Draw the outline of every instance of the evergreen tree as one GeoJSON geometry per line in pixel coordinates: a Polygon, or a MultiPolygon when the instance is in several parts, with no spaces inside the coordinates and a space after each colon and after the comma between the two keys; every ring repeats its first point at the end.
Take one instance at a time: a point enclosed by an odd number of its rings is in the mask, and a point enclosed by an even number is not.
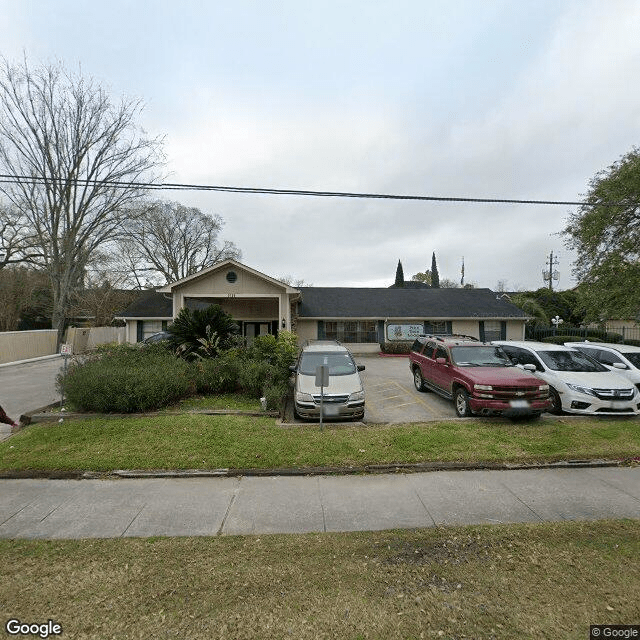
{"type": "Polygon", "coordinates": [[[436,260],[435,251],[432,255],[431,276],[431,286],[434,288],[440,288],[439,275],[436,260]]]}
{"type": "Polygon", "coordinates": [[[394,287],[404,287],[405,283],[403,269],[400,259],[398,262],[396,273],[395,282],[394,287]]]}

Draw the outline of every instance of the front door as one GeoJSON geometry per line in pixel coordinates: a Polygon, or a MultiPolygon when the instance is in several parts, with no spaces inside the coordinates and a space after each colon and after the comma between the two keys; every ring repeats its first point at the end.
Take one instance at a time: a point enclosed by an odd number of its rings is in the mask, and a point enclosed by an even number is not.
{"type": "Polygon", "coordinates": [[[252,344],[251,343],[255,337],[263,335],[267,335],[271,333],[271,323],[265,322],[243,322],[243,334],[246,339],[247,344],[252,344]]]}

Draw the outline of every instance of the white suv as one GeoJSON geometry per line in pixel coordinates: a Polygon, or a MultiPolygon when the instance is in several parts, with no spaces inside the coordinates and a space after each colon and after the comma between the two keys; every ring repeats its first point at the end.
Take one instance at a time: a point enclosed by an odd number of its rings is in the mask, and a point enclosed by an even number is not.
{"type": "Polygon", "coordinates": [[[584,342],[575,342],[565,343],[565,346],[578,350],[590,356],[611,370],[626,377],[640,390],[640,347],[631,345],[607,343],[598,343],[586,341],[584,342]]]}
{"type": "Polygon", "coordinates": [[[325,365],[329,366],[329,385],[324,388],[322,402],[324,418],[358,420],[364,418],[365,404],[365,393],[359,372],[365,369],[364,365],[357,365],[348,349],[334,341],[316,341],[304,347],[296,364],[289,369],[295,373],[294,408],[296,416],[304,418],[320,418],[321,389],[315,386],[317,366],[325,365]]]}
{"type": "Polygon", "coordinates": [[[516,342],[496,341],[492,344],[499,344],[516,366],[534,365],[536,370],[531,372],[549,384],[552,403],[551,412],[558,414],[564,411],[576,414],[589,415],[640,415],[640,394],[635,386],[622,375],[615,373],[583,353],[565,346],[536,342],[516,342]]]}

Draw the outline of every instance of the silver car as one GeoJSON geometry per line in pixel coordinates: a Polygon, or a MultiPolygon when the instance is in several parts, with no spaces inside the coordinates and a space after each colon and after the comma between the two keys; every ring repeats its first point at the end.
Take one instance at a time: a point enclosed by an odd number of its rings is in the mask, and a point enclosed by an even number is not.
{"type": "Polygon", "coordinates": [[[348,349],[334,341],[318,341],[304,347],[296,364],[290,368],[295,373],[294,406],[296,417],[307,418],[320,418],[321,395],[322,391],[323,418],[359,420],[363,418],[365,409],[365,393],[359,372],[365,369],[364,365],[357,365],[348,349]],[[328,366],[329,377],[327,386],[322,389],[316,386],[317,368],[323,365],[328,366]]]}

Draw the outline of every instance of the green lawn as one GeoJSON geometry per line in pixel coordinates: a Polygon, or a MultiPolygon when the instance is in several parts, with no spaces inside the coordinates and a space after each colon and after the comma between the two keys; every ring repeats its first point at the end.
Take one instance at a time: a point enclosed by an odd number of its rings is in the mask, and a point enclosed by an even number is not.
{"type": "Polygon", "coordinates": [[[397,639],[442,638],[523,639],[536,638],[582,640],[589,637],[589,624],[637,624],[640,619],[640,525],[636,520],[463,527],[362,533],[200,538],[164,538],[64,541],[0,540],[0,615],[3,625],[12,617],[28,623],[52,620],[62,625],[63,638],[88,639],[114,638],[268,639],[397,639]]]}
{"type": "Polygon", "coordinates": [[[186,469],[308,467],[331,465],[343,466],[392,463],[414,463],[436,461],[507,461],[516,462],[592,458],[622,459],[640,457],[640,421],[633,419],[583,419],[549,418],[528,424],[496,420],[461,420],[400,425],[326,426],[321,433],[317,424],[286,428],[277,425],[273,418],[261,417],[182,414],[174,416],[78,419],[32,425],[0,444],[0,470],[42,469],[107,471],[117,469],[186,469]]]}
{"type": "Polygon", "coordinates": [[[191,397],[180,402],[174,409],[191,410],[202,410],[206,409],[215,410],[224,410],[261,411],[261,407],[259,399],[249,395],[233,394],[221,394],[213,396],[191,397]]]}

